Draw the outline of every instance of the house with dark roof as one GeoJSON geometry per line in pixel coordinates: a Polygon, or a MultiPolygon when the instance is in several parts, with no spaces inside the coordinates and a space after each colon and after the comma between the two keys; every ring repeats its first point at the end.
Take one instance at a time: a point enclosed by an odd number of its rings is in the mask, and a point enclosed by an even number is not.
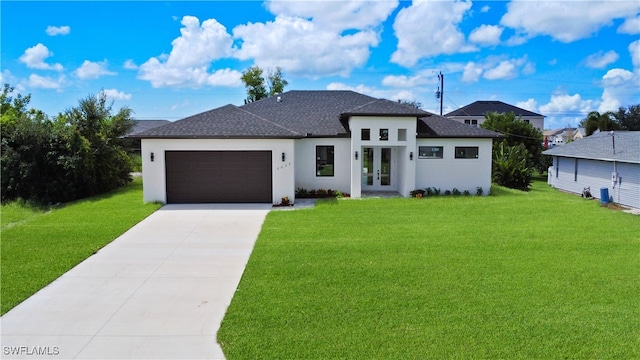
{"type": "Polygon", "coordinates": [[[555,188],[574,193],[581,194],[585,188],[590,188],[590,193],[597,198],[601,198],[600,189],[606,188],[611,199],[618,204],[635,208],[640,208],[640,131],[617,131],[613,132],[600,132],[576,141],[544,151],[544,155],[553,156],[553,163],[548,172],[548,183],[555,188]]]}
{"type": "Polygon", "coordinates": [[[520,118],[521,120],[531,124],[540,131],[543,131],[544,127],[544,116],[540,114],[527,110],[499,101],[477,101],[448,113],[443,116],[453,120],[474,126],[478,126],[485,121],[485,115],[490,112],[503,113],[509,113],[513,112],[517,118],[520,118]]]}
{"type": "Polygon", "coordinates": [[[487,194],[491,184],[491,164],[492,140],[500,135],[494,132],[460,123],[393,101],[375,98],[351,91],[291,91],[240,106],[227,105],[185,118],[135,135],[142,141],[144,200],[168,203],[255,202],[280,203],[285,196],[294,201],[297,188],[341,191],[357,198],[366,192],[389,191],[408,197],[412,190],[426,187],[475,192],[479,187],[487,194]]]}
{"type": "Polygon", "coordinates": [[[130,132],[125,136],[127,139],[127,146],[129,150],[138,153],[141,151],[141,142],[139,138],[133,137],[137,134],[148,130],[157,127],[171,123],[167,120],[134,120],[134,125],[130,132]]]}

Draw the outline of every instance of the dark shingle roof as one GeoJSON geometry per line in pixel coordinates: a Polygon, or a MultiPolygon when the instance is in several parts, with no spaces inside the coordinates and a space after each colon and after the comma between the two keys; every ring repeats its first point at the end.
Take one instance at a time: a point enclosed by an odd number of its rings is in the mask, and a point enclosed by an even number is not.
{"type": "Polygon", "coordinates": [[[131,135],[143,132],[144,131],[161,126],[162,126],[167,124],[171,122],[167,120],[134,120],[135,123],[133,129],[126,135],[131,135]]]}
{"type": "Polygon", "coordinates": [[[244,138],[251,137],[269,137],[278,138],[299,137],[300,134],[285,128],[268,120],[233,105],[228,105],[198,114],[157,128],[152,129],[138,135],[144,138],[170,138],[174,137],[187,138],[229,138],[240,137],[244,138]]]}
{"type": "Polygon", "coordinates": [[[444,116],[448,117],[455,116],[483,116],[489,112],[506,113],[512,112],[517,116],[543,116],[543,115],[526,110],[500,101],[477,101],[446,114],[444,116]]]}
{"type": "Polygon", "coordinates": [[[496,138],[502,136],[495,132],[478,127],[465,124],[436,115],[431,115],[433,116],[420,118],[418,122],[418,128],[417,130],[419,138],[440,137],[460,137],[483,138],[496,138]]]}
{"type": "Polygon", "coordinates": [[[498,134],[443,118],[407,105],[384,99],[378,99],[351,91],[291,91],[237,107],[233,105],[228,105],[188,117],[184,119],[140,133],[134,137],[146,138],[284,138],[348,136],[348,117],[357,115],[370,116],[380,115],[390,117],[411,116],[422,118],[418,122],[418,131],[424,137],[496,137],[498,134]]]}
{"type": "Polygon", "coordinates": [[[343,119],[350,116],[375,116],[379,115],[386,116],[427,116],[432,115],[429,113],[411,106],[385,99],[374,99],[374,100],[348,110],[342,114],[343,119]]]}
{"type": "Polygon", "coordinates": [[[630,163],[640,163],[640,131],[615,131],[612,139],[611,132],[601,132],[582,139],[547,150],[543,152],[544,155],[559,156],[565,157],[625,162],[630,163]],[[615,140],[615,155],[613,151],[613,143],[615,140]]]}

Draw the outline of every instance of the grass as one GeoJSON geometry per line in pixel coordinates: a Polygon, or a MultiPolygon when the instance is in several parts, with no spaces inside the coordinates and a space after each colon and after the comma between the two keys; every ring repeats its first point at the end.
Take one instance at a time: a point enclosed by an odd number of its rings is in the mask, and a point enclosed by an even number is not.
{"type": "Polygon", "coordinates": [[[142,204],[142,179],[138,179],[127,186],[110,193],[71,203],[59,208],[47,209],[33,207],[18,203],[3,205],[1,209],[1,282],[0,286],[1,308],[2,315],[116,238],[137,223],[159,208],[159,204],[142,204]]]}
{"type": "Polygon", "coordinates": [[[238,289],[224,319],[217,337],[228,359],[392,359],[490,358],[517,359],[544,358],[640,358],[640,217],[599,207],[598,202],[558,192],[539,180],[528,193],[493,187],[491,197],[443,197],[416,199],[346,200],[321,202],[312,210],[272,212],[268,215],[238,289]]]}

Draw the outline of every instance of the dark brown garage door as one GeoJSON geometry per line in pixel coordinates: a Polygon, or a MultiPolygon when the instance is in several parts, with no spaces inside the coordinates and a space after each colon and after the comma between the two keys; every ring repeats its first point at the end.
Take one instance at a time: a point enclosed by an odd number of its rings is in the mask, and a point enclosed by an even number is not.
{"type": "Polygon", "coordinates": [[[165,153],[167,203],[235,203],[272,202],[272,157],[270,151],[169,151],[165,153]]]}

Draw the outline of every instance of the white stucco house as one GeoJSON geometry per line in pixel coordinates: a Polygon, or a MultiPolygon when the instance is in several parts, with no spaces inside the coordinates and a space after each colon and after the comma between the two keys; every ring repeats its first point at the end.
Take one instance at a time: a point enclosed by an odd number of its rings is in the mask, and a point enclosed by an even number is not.
{"type": "Polygon", "coordinates": [[[600,189],[605,188],[614,202],[629,207],[640,208],[640,131],[617,131],[615,132],[600,132],[576,141],[544,151],[543,155],[553,156],[553,164],[548,173],[548,183],[555,188],[574,193],[581,194],[585,188],[589,188],[592,195],[597,198],[601,198],[600,189]]]}
{"type": "Polygon", "coordinates": [[[448,113],[443,116],[453,120],[474,126],[478,126],[485,122],[485,115],[490,112],[503,113],[514,113],[516,119],[520,119],[525,122],[532,124],[534,128],[543,131],[544,127],[544,116],[540,114],[511,105],[500,101],[490,100],[477,101],[448,113]]]}
{"type": "Polygon", "coordinates": [[[363,192],[392,191],[406,197],[414,189],[429,187],[475,192],[479,186],[488,194],[491,183],[492,140],[500,134],[463,124],[393,101],[375,98],[351,91],[291,91],[241,106],[227,105],[134,135],[142,142],[144,200],[166,203],[253,202],[280,203],[284,196],[294,201],[296,189],[330,189],[350,194],[354,198],[362,197],[363,192]]]}

